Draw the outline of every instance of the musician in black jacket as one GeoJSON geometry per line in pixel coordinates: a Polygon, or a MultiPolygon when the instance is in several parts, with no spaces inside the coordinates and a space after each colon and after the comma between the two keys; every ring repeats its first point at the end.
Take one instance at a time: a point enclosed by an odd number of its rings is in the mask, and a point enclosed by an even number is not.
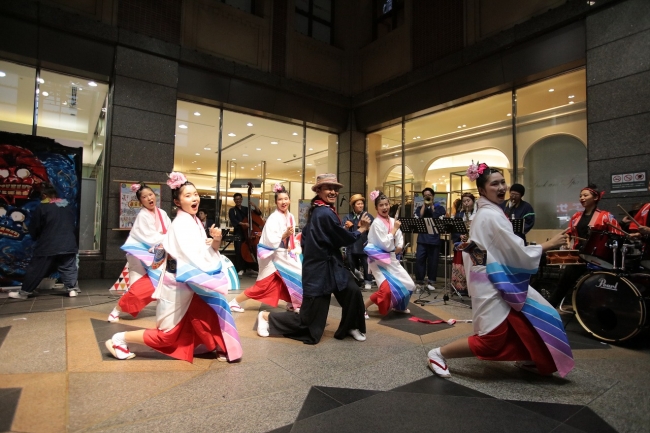
{"type": "MultiPolygon", "coordinates": [[[[235,255],[234,265],[241,277],[248,268],[253,269],[253,265],[246,262],[241,255],[241,249],[242,243],[246,236],[249,224],[243,221],[248,217],[248,207],[242,206],[243,198],[242,193],[236,193],[232,196],[236,205],[229,210],[229,217],[233,231],[233,235],[241,237],[239,241],[234,241],[235,255]]],[[[251,212],[255,212],[257,215],[261,215],[261,211],[251,202],[251,212]]]]}

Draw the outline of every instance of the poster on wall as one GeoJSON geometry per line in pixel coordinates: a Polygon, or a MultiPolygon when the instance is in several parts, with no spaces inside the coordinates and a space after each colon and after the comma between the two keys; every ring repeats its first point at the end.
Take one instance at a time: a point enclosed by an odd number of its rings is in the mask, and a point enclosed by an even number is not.
{"type": "MultiPolygon", "coordinates": [[[[48,138],[28,135],[0,132],[0,287],[21,285],[34,250],[35,241],[28,232],[31,217],[40,204],[42,187],[50,183],[56,191],[59,198],[66,199],[77,216],[77,225],[79,220],[81,165],[82,149],[63,146],[48,138]]],[[[78,238],[78,229],[75,234],[78,238]]]]}
{"type": "MultiPolygon", "coordinates": [[[[119,229],[128,229],[132,228],[134,221],[142,207],[141,203],[137,198],[136,193],[131,190],[131,183],[120,183],[120,206],[119,229]]],[[[161,202],[161,185],[151,184],[146,185],[152,189],[156,196],[156,206],[160,208],[161,202]]]]}

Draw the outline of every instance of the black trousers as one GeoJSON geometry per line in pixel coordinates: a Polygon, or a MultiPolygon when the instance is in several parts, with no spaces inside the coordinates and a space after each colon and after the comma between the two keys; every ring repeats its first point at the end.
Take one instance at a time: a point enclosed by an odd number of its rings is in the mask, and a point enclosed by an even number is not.
{"type": "Polygon", "coordinates": [[[58,270],[61,279],[67,289],[75,287],[78,275],[78,270],[75,253],[64,254],[49,256],[37,256],[33,257],[26,270],[26,274],[22,286],[22,290],[28,292],[33,292],[36,287],[40,284],[41,280],[51,274],[54,270],[58,270]]]}
{"type": "MultiPolygon", "coordinates": [[[[294,312],[271,312],[268,317],[270,334],[298,340],[306,344],[317,344],[323,335],[326,324],[331,298],[331,294],[314,297],[304,295],[299,315],[294,312]]],[[[343,310],[340,324],[334,336],[338,339],[344,339],[352,329],[358,329],[361,333],[366,333],[366,324],[364,316],[365,307],[363,296],[350,275],[345,289],[333,293],[343,310]]]]}
{"type": "Polygon", "coordinates": [[[354,272],[361,265],[363,269],[364,279],[366,281],[371,281],[372,278],[368,271],[368,258],[366,254],[355,254],[351,253],[346,255],[348,263],[350,270],[354,272]]]}
{"type": "Polygon", "coordinates": [[[557,288],[551,295],[549,299],[549,303],[556,308],[560,307],[560,303],[564,297],[568,295],[575,287],[578,281],[588,270],[586,265],[569,265],[571,266],[566,266],[559,279],[557,288]]]}
{"type": "Polygon", "coordinates": [[[241,251],[242,247],[242,241],[234,241],[235,258],[234,263],[235,268],[238,272],[241,271],[246,271],[247,269],[251,269],[256,270],[256,264],[245,261],[242,257],[241,251]]]}

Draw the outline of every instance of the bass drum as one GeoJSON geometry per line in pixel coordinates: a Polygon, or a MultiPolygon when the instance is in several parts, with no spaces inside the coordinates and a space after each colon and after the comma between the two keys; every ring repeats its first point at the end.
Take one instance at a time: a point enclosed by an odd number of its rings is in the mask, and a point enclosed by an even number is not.
{"type": "Polygon", "coordinates": [[[573,307],[579,322],[584,329],[600,340],[608,342],[618,342],[627,340],[638,334],[645,326],[650,303],[648,298],[650,286],[650,274],[634,274],[628,275],[602,271],[596,271],[588,274],[581,278],[577,285],[573,295],[573,307]]]}

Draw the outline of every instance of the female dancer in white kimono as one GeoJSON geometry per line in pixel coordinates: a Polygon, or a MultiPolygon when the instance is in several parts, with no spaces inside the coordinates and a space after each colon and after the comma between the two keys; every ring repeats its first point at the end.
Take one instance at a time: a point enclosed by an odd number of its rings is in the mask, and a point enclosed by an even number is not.
{"type": "Polygon", "coordinates": [[[207,239],[203,225],[196,215],[201,201],[195,187],[180,173],[171,173],[168,183],[172,190],[172,197],[179,210],[162,244],[164,250],[156,248],[156,257],[148,273],[157,287],[153,297],[158,300],[156,315],[156,328],[151,329],[117,333],[105,344],[110,353],[118,359],[130,359],[136,355],[129,351],[127,343],[144,344],[162,353],[178,359],[192,362],[195,347],[203,344],[208,351],[222,351],[221,360],[235,361],[242,357],[242,350],[235,324],[224,296],[232,285],[237,285],[238,279],[230,262],[225,267],[218,251],[221,240],[221,229],[210,227],[211,240],[207,239]]]}
{"type": "Polygon", "coordinates": [[[132,184],[131,189],[136,195],[143,207],[136,217],[127,240],[122,249],[127,252],[126,256],[129,267],[129,289],[120,299],[117,305],[108,316],[108,322],[115,323],[119,321],[119,313],[124,312],[136,317],[142,309],[154,300],[152,296],[155,289],[140,258],[142,252],[146,252],[154,246],[161,243],[171,224],[171,221],[164,210],[156,207],[156,196],[153,190],[143,182],[132,184]]]}
{"type": "Polygon", "coordinates": [[[541,295],[528,285],[530,276],[536,273],[542,253],[566,244],[566,236],[563,232],[541,245],[525,246],[523,240],[513,233],[512,225],[499,206],[504,201],[507,188],[504,178],[498,170],[491,169],[485,164],[476,165],[472,164],[468,170],[468,177],[476,182],[480,196],[477,214],[472,223],[469,241],[463,253],[469,292],[471,296],[475,335],[455,341],[442,347],[433,349],[428,354],[428,366],[436,374],[443,377],[450,377],[446,359],[476,356],[480,359],[500,361],[518,361],[517,366],[543,374],[550,374],[557,370],[564,377],[574,366],[573,356],[561,321],[557,312],[541,295]]]}
{"type": "Polygon", "coordinates": [[[277,210],[270,215],[265,223],[257,250],[259,269],[258,277],[255,285],[246,290],[228,303],[232,312],[245,312],[240,303],[248,299],[254,299],[269,305],[276,307],[280,298],[287,303],[287,310],[298,312],[302,302],[302,265],[300,244],[296,240],[294,236],[294,229],[295,223],[293,215],[288,211],[290,203],[289,195],[283,185],[276,184],[273,189],[275,193],[275,201],[277,210]]]}
{"type": "Polygon", "coordinates": [[[368,298],[365,302],[366,313],[364,318],[369,319],[367,310],[373,303],[378,306],[380,314],[384,315],[393,310],[404,313],[410,313],[407,307],[412,293],[416,286],[409,275],[396,258],[396,254],[401,252],[404,242],[402,233],[399,229],[401,222],[389,217],[390,203],[387,197],[379,191],[372,191],[369,198],[374,201],[378,213],[371,226],[368,235],[368,242],[364,250],[368,257],[369,267],[377,282],[379,289],[368,298]]]}

